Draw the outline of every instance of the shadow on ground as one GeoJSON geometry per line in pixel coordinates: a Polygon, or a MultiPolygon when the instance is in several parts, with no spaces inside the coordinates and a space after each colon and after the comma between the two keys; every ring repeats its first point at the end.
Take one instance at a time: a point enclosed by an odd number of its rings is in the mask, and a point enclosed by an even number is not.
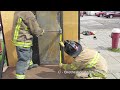
{"type": "MultiPolygon", "coordinates": [[[[65,74],[63,70],[62,70],[57,66],[59,65],[40,65],[39,67],[31,69],[32,70],[27,70],[26,73],[26,79],[72,79],[73,77],[73,75],[67,74],[65,74]],[[59,73],[60,70],[62,71],[60,72],[59,73]]],[[[5,73],[3,73],[3,75],[2,79],[15,79],[15,68],[9,67],[5,73]]]]}
{"type": "Polygon", "coordinates": [[[45,65],[42,66],[40,67],[45,69],[42,69],[42,71],[36,74],[38,77],[45,79],[65,79],[67,77],[63,74],[58,72],[61,70],[58,66],[54,65],[55,66],[51,65],[43,66],[45,65]]]}

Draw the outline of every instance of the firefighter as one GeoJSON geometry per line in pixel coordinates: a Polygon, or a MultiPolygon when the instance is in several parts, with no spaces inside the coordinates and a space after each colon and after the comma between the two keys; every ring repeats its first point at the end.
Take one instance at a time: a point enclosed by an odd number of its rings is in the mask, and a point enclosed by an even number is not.
{"type": "Polygon", "coordinates": [[[74,41],[67,40],[65,41],[63,42],[65,43],[61,42],[60,41],[60,45],[65,48],[64,49],[64,50],[66,53],[74,58],[72,63],[70,64],[62,64],[62,63],[58,66],[64,70],[65,74],[72,74],[74,75],[74,79],[106,79],[108,70],[107,66],[107,62],[106,61],[97,51],[87,48],[85,48],[83,49],[81,45],[78,43],[74,41]]]}
{"type": "Polygon", "coordinates": [[[38,66],[37,64],[33,64],[32,57],[32,45],[33,35],[36,35],[38,38],[38,36],[42,36],[44,34],[44,30],[41,28],[40,28],[35,16],[31,11],[16,11],[14,15],[13,29],[12,34],[12,41],[15,46],[16,46],[17,56],[18,54],[18,59],[16,67],[16,79],[25,79],[25,73],[27,69],[30,69],[38,66]]]}

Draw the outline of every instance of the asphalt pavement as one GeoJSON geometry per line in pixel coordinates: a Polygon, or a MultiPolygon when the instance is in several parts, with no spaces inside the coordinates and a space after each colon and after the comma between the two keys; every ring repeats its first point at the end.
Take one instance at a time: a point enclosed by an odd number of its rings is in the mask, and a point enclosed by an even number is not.
{"type": "MultiPolygon", "coordinates": [[[[108,75],[108,79],[120,79],[120,53],[108,51],[110,50],[107,49],[112,47],[112,38],[110,37],[112,29],[115,28],[120,28],[120,17],[108,18],[103,17],[91,16],[82,16],[84,17],[80,17],[80,32],[85,31],[91,31],[95,32],[95,36],[97,37],[96,39],[92,38],[94,37],[93,35],[89,36],[85,36],[81,34],[80,33],[81,40],[80,38],[80,43],[81,43],[83,47],[88,47],[92,49],[94,49],[100,52],[101,55],[107,60],[109,72],[108,75]]],[[[120,39],[119,41],[119,49],[120,47],[120,39]]]]}

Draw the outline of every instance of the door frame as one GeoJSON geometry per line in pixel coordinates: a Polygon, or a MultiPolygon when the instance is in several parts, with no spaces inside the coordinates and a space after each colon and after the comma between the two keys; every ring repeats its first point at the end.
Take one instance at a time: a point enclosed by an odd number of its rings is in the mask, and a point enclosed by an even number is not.
{"type": "MultiPolygon", "coordinates": [[[[1,56],[2,54],[2,59],[0,63],[1,64],[0,67],[0,78],[1,80],[2,76],[4,65],[4,61],[6,57],[7,66],[9,66],[7,54],[6,49],[5,39],[3,30],[3,26],[2,22],[1,11],[0,13],[0,18],[1,28],[3,40],[4,46],[2,47],[1,45],[2,49],[2,53],[1,56]]],[[[2,44],[2,43],[1,42],[1,44],[2,44]]]]}
{"type": "Polygon", "coordinates": [[[80,44],[80,11],[78,11],[78,40],[80,44]]]}
{"type": "MultiPolygon", "coordinates": [[[[63,11],[60,11],[60,26],[62,30],[62,42],[64,39],[63,34],[64,36],[63,29],[64,31],[63,26],[63,11]]],[[[62,63],[64,63],[64,48],[61,48],[62,56],[60,56],[62,59],[62,63]]]]}

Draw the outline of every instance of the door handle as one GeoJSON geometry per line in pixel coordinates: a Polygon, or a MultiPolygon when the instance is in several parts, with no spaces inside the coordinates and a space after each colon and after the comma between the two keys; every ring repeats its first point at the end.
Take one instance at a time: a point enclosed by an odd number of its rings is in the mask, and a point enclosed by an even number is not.
{"type": "Polygon", "coordinates": [[[59,34],[62,34],[62,29],[58,30],[45,30],[45,32],[59,32],[59,34]]]}

